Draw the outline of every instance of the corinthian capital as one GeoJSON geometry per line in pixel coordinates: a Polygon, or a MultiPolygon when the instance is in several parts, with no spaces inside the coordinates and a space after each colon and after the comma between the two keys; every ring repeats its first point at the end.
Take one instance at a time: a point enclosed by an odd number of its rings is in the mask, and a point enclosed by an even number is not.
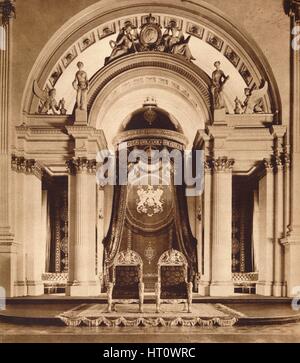
{"type": "Polygon", "coordinates": [[[93,174],[96,172],[96,161],[95,159],[91,160],[89,160],[85,157],[78,157],[67,161],[66,164],[68,170],[70,174],[74,174],[81,173],[85,172],[93,174]]]}
{"type": "Polygon", "coordinates": [[[40,179],[42,178],[43,174],[43,170],[40,164],[36,160],[32,159],[29,159],[25,161],[25,173],[28,174],[33,174],[40,179]]]}
{"type": "Polygon", "coordinates": [[[2,15],[2,24],[4,25],[8,24],[9,20],[16,17],[16,8],[14,2],[14,0],[3,0],[5,1],[0,1],[0,12],[2,15]]]}
{"type": "Polygon", "coordinates": [[[296,22],[297,21],[300,21],[300,0],[288,0],[287,3],[287,12],[289,15],[290,16],[295,17],[296,22]]]}
{"type": "Polygon", "coordinates": [[[232,170],[234,164],[234,160],[233,159],[229,159],[226,157],[219,157],[216,159],[212,159],[212,164],[214,171],[219,172],[227,172],[232,170]]]}

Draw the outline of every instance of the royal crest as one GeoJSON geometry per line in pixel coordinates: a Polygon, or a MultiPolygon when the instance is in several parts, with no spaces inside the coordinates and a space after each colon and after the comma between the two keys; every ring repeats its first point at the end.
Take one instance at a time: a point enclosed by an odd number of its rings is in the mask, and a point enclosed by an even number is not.
{"type": "Polygon", "coordinates": [[[145,187],[139,186],[137,191],[138,197],[136,201],[137,205],[137,212],[141,214],[145,214],[151,218],[154,214],[158,214],[163,212],[163,205],[164,201],[162,198],[163,193],[163,189],[159,186],[155,188],[151,185],[149,185],[145,187]]]}

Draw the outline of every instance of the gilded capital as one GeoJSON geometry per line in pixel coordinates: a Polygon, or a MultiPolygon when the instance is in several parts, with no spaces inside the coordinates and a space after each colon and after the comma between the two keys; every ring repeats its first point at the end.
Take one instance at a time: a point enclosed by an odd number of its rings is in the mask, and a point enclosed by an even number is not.
{"type": "Polygon", "coordinates": [[[228,172],[232,170],[234,164],[234,160],[233,159],[229,159],[226,157],[217,157],[219,158],[212,159],[212,166],[215,172],[228,172]]]}
{"type": "Polygon", "coordinates": [[[2,15],[2,23],[3,25],[7,25],[8,24],[10,19],[12,18],[16,18],[16,8],[13,0],[5,0],[0,2],[0,11],[2,15]]]}
{"type": "Polygon", "coordinates": [[[86,172],[86,173],[95,174],[96,170],[96,161],[95,159],[89,160],[85,157],[77,157],[79,158],[74,158],[67,161],[66,164],[68,171],[71,175],[73,175],[86,172]]]}
{"type": "Polygon", "coordinates": [[[29,159],[25,161],[25,173],[28,174],[32,174],[41,179],[43,175],[43,170],[40,164],[36,160],[32,159],[29,159]]]}
{"type": "Polygon", "coordinates": [[[300,21],[300,0],[288,0],[287,4],[287,8],[289,16],[290,16],[295,18],[295,21],[300,21]]]}
{"type": "Polygon", "coordinates": [[[270,157],[269,159],[265,158],[263,160],[263,164],[266,171],[268,172],[272,172],[273,170],[274,164],[272,159],[270,157]]]}

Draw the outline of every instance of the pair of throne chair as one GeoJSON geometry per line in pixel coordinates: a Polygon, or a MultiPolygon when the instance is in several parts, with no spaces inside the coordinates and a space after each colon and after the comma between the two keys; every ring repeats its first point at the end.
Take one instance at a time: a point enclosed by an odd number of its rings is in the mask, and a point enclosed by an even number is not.
{"type": "MultiPolygon", "coordinates": [[[[108,283],[107,293],[108,295],[108,312],[112,311],[117,303],[139,303],[139,312],[143,312],[144,293],[143,272],[143,263],[141,257],[135,251],[129,250],[118,252],[112,267],[112,281],[108,283]]],[[[159,259],[158,264],[158,279],[155,286],[156,302],[156,313],[160,312],[160,307],[161,303],[184,303],[186,311],[191,312],[192,296],[192,282],[188,282],[188,265],[185,256],[179,251],[172,249],[164,252],[159,259]]]]}

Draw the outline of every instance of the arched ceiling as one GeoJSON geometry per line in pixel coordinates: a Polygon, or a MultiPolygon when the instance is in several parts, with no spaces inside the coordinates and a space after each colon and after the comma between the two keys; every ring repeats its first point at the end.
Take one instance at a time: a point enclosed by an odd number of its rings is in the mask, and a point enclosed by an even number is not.
{"type": "MultiPolygon", "coordinates": [[[[217,60],[221,61],[221,66],[226,75],[230,75],[230,79],[226,85],[224,91],[229,107],[229,112],[233,114],[234,104],[234,99],[238,97],[243,100],[245,98],[244,93],[244,88],[253,85],[256,79],[254,69],[250,73],[251,66],[243,57],[231,43],[227,41],[219,34],[203,24],[195,23],[183,18],[171,16],[168,14],[157,14],[153,14],[163,27],[172,19],[176,20],[179,27],[183,30],[186,37],[191,35],[189,45],[193,55],[196,59],[193,63],[210,76],[215,69],[213,64],[217,60]],[[241,72],[246,69],[248,72],[249,76],[243,78],[241,72]],[[197,30],[198,34],[194,35],[190,34],[193,27],[197,30]],[[229,52],[234,52],[232,60],[229,59],[229,52]]],[[[77,68],[76,65],[78,61],[82,61],[85,65],[84,69],[90,78],[103,66],[105,58],[109,56],[111,52],[110,41],[116,40],[117,35],[126,20],[129,20],[138,27],[140,27],[147,13],[115,19],[114,21],[103,24],[82,35],[79,39],[70,46],[53,68],[50,73],[46,82],[40,86],[49,88],[55,87],[57,91],[57,99],[65,98],[66,104],[67,113],[72,113],[75,103],[75,92],[72,85],[77,68]],[[104,34],[106,29],[108,35],[104,34]]]]}
{"type": "MultiPolygon", "coordinates": [[[[170,19],[175,19],[178,26],[182,28],[185,36],[191,35],[190,46],[193,55],[196,59],[193,63],[210,76],[214,69],[213,63],[217,60],[221,61],[221,67],[226,74],[231,76],[225,88],[225,92],[229,106],[229,111],[233,112],[233,102],[236,96],[243,99],[243,91],[245,87],[259,84],[261,79],[265,79],[270,83],[269,94],[265,101],[268,112],[281,111],[280,100],[277,85],[274,79],[271,69],[259,48],[251,38],[237,27],[230,19],[215,8],[201,0],[197,2],[183,2],[179,0],[144,1],[134,0],[121,0],[117,3],[112,3],[108,0],[101,0],[83,11],[71,19],[52,37],[39,56],[29,76],[23,99],[23,112],[28,113],[37,113],[38,98],[32,94],[32,85],[34,80],[38,81],[40,87],[56,87],[58,99],[63,97],[66,101],[66,107],[69,114],[73,110],[75,99],[75,91],[72,87],[72,81],[77,70],[76,64],[79,60],[84,62],[85,70],[90,78],[104,66],[104,59],[112,53],[109,42],[116,39],[118,33],[124,22],[129,19],[138,27],[142,24],[144,16],[153,13],[159,21],[163,29],[170,19]],[[191,32],[192,26],[197,32],[191,32]]],[[[147,86],[143,94],[140,87],[138,93],[133,90],[127,91],[139,101],[138,109],[141,105],[139,95],[148,93],[155,88],[147,86]]],[[[163,96],[164,92],[163,87],[156,102],[162,107],[167,107],[167,96],[163,96]]],[[[129,96],[120,97],[120,103],[118,107],[122,110],[121,104],[129,96]]],[[[134,106],[135,102],[127,100],[127,104],[134,106]]],[[[199,129],[202,118],[198,116],[199,129]]],[[[116,111],[115,117],[120,117],[116,111]]],[[[173,115],[180,120],[179,115],[173,115]]]]}

